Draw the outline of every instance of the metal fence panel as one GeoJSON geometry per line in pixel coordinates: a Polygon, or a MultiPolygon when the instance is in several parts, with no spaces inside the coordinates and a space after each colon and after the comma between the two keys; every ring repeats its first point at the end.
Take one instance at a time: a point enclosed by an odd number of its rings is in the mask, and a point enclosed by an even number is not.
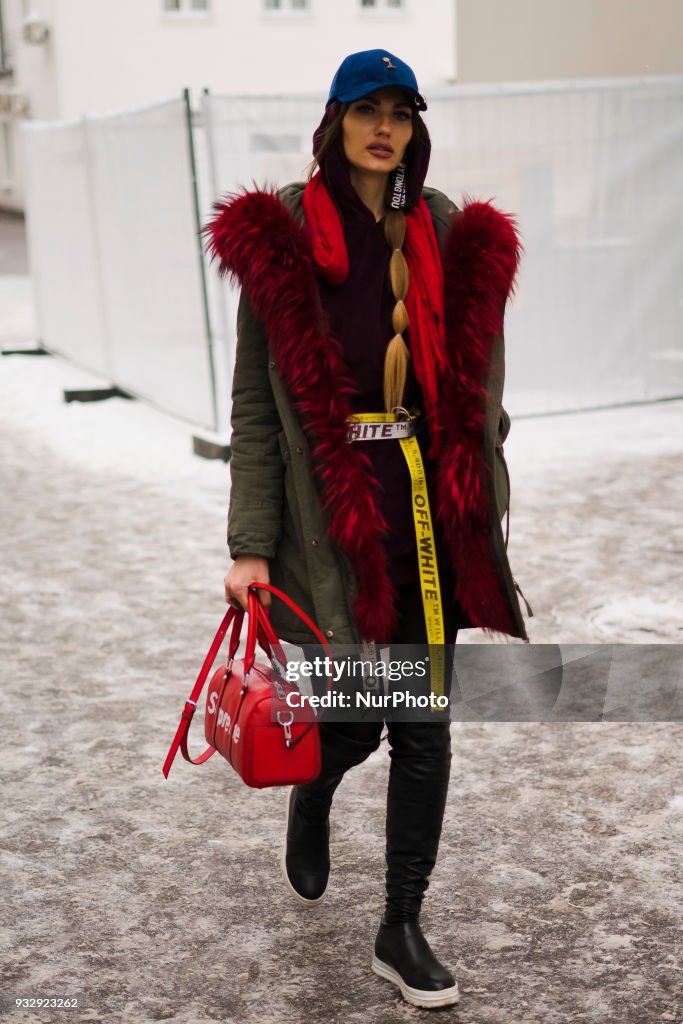
{"type": "Polygon", "coordinates": [[[70,123],[28,121],[21,123],[24,155],[28,257],[36,302],[36,320],[39,338],[46,347],[69,358],[95,373],[109,378],[111,372],[110,355],[106,338],[106,324],[102,308],[101,281],[97,263],[98,257],[90,189],[87,130],[83,122],[70,123]]]}
{"type": "Polygon", "coordinates": [[[104,375],[120,387],[198,425],[214,426],[214,403],[209,352],[204,321],[204,302],[194,206],[185,103],[180,98],[137,110],[86,118],[76,124],[31,125],[27,137],[29,178],[28,205],[31,222],[31,271],[36,273],[42,333],[45,345],[104,375]]]}
{"type": "MultiPolygon", "coordinates": [[[[431,91],[425,116],[434,145],[427,183],[444,191],[460,206],[465,195],[488,200],[516,216],[525,251],[517,290],[506,315],[507,367],[506,404],[515,415],[683,395],[683,76],[460,87],[431,91]]],[[[204,104],[211,127],[214,195],[242,186],[300,180],[311,157],[311,138],[324,110],[323,97],[244,97],[208,96],[204,104]]],[[[232,354],[234,343],[234,296],[230,296],[225,335],[232,354]]]]}

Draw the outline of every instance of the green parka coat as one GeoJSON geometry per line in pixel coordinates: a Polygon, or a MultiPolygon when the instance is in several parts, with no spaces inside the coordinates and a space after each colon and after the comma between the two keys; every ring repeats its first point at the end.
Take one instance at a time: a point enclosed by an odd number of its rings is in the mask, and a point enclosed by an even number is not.
{"type": "MultiPolygon", "coordinates": [[[[341,493],[323,474],[349,452],[322,443],[322,419],[338,398],[315,394],[314,365],[326,360],[326,339],[319,337],[320,305],[316,298],[315,271],[305,235],[302,202],[304,183],[293,183],[276,192],[247,192],[215,205],[216,216],[207,227],[212,255],[220,260],[219,273],[232,275],[242,286],[237,319],[237,343],[232,395],[231,489],[228,519],[228,543],[231,556],[260,556],[269,560],[271,583],[285,591],[319,626],[332,643],[360,643],[363,637],[355,609],[360,590],[371,585],[363,580],[363,560],[377,553],[377,536],[355,552],[334,539],[329,519],[341,493]]],[[[444,266],[447,344],[453,356],[453,376],[444,386],[444,408],[455,410],[452,455],[444,454],[457,481],[458,466],[471,482],[451,499],[448,491],[437,512],[450,530],[453,568],[458,582],[457,599],[472,625],[528,640],[506,551],[501,522],[509,505],[509,479],[502,449],[511,424],[502,404],[504,376],[503,312],[517,265],[519,247],[511,219],[486,203],[471,203],[461,212],[441,191],[422,189],[434,223],[444,266]]],[[[270,616],[280,637],[294,643],[314,642],[314,637],[284,604],[273,598],[270,616]]],[[[368,603],[387,598],[368,592],[368,603]]],[[[333,363],[326,379],[334,378],[333,363]]]]}

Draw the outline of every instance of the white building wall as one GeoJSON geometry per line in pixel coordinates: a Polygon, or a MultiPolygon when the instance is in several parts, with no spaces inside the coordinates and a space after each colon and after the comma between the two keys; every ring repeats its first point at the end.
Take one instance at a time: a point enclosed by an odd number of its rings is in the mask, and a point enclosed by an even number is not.
{"type": "Polygon", "coordinates": [[[51,27],[55,21],[57,0],[0,0],[2,7],[7,66],[12,72],[0,78],[0,208],[22,210],[24,205],[23,186],[23,159],[19,129],[20,122],[27,117],[53,119],[59,117],[59,101],[55,53],[52,32],[44,43],[29,43],[24,38],[22,24],[24,17],[30,12],[39,16],[51,27]]]}
{"type": "Polygon", "coordinates": [[[29,96],[29,116],[47,119],[60,117],[59,97],[57,87],[57,75],[55,41],[55,23],[58,13],[59,0],[2,0],[8,60],[13,72],[11,78],[2,80],[2,89],[14,88],[29,96]],[[45,22],[50,31],[44,43],[31,43],[25,40],[22,27],[23,18],[31,12],[45,22]]]}
{"type": "Polygon", "coordinates": [[[305,92],[326,95],[337,66],[348,53],[367,48],[386,48],[412,64],[422,90],[454,80],[456,73],[455,0],[404,0],[403,10],[388,9],[385,0],[377,0],[378,10],[361,9],[360,0],[311,0],[308,12],[266,12],[263,0],[209,0],[209,13],[165,14],[162,0],[2,0],[6,34],[14,75],[0,79],[0,91],[18,91],[28,96],[28,114],[6,114],[0,138],[0,206],[23,209],[23,173],[18,121],[25,116],[41,120],[67,119],[139,106],[179,95],[182,88],[188,86],[196,109],[200,90],[207,86],[211,92],[248,94],[305,92]],[[32,45],[23,40],[22,19],[31,11],[50,27],[46,42],[32,45]]]}
{"type": "Polygon", "coordinates": [[[446,0],[405,0],[405,10],[370,11],[361,9],[360,0],[312,0],[308,12],[265,12],[262,0],[211,0],[209,14],[167,14],[162,11],[162,0],[55,0],[59,12],[54,39],[61,118],[133,106],[174,96],[186,85],[195,93],[207,86],[213,93],[314,92],[326,94],[337,66],[350,51],[384,46],[409,62],[414,68],[422,88],[455,79],[455,45],[454,2],[446,0]]]}

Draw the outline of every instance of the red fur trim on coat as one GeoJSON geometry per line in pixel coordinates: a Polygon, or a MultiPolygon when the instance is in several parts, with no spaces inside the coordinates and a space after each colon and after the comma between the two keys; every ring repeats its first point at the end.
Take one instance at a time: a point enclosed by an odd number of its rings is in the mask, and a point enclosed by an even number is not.
{"type": "Polygon", "coordinates": [[[506,633],[516,633],[511,608],[499,570],[491,556],[490,532],[496,508],[494,481],[487,473],[483,444],[487,394],[485,389],[493,338],[502,332],[505,303],[514,286],[521,248],[512,218],[484,202],[470,202],[454,217],[446,242],[444,255],[445,297],[445,328],[450,367],[442,379],[439,408],[442,412],[443,446],[437,475],[438,515],[444,528],[456,576],[455,598],[475,625],[506,633]]]}
{"type": "Polygon", "coordinates": [[[313,444],[313,467],[322,485],[323,501],[333,540],[347,553],[359,584],[354,610],[363,638],[386,642],[396,629],[396,594],[388,576],[382,534],[387,528],[380,512],[369,459],[346,441],[346,420],[351,411],[347,396],[352,391],[339,342],[325,331],[311,251],[305,232],[275,193],[259,190],[250,194],[244,191],[213,207],[218,213],[206,229],[209,253],[220,260],[218,273],[238,281],[249,296],[255,313],[263,322],[286,389],[313,444]]]}
{"type": "MultiPolygon", "coordinates": [[[[314,263],[306,233],[273,191],[241,192],[213,205],[217,216],[203,229],[208,237],[207,252],[219,261],[219,273],[238,281],[249,296],[257,316],[262,319],[285,386],[307,432],[312,437],[314,469],[322,484],[324,507],[329,516],[331,536],[349,556],[359,587],[354,610],[362,634],[367,640],[388,641],[396,627],[395,594],[386,570],[382,533],[386,527],[379,512],[369,460],[345,441],[350,389],[340,343],[327,332],[318,295],[314,263]]],[[[437,514],[443,526],[457,580],[455,597],[475,626],[516,635],[512,609],[506,595],[502,576],[492,557],[490,538],[496,517],[494,481],[487,477],[483,446],[487,377],[493,338],[501,331],[506,300],[513,287],[521,249],[512,218],[487,203],[468,201],[452,221],[444,252],[445,298],[445,341],[449,366],[439,385],[443,438],[437,473],[437,514]]]]}

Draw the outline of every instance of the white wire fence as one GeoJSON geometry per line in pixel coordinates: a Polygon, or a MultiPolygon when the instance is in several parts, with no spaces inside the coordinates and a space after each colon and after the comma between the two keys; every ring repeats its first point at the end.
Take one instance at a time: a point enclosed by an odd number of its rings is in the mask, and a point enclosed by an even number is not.
{"type": "MultiPolygon", "coordinates": [[[[506,313],[507,370],[506,405],[514,416],[683,396],[683,76],[669,77],[461,87],[430,92],[425,116],[434,146],[428,181],[461,205],[465,197],[488,199],[517,218],[525,251],[517,291],[506,313]]],[[[229,386],[234,350],[235,295],[198,256],[199,229],[211,215],[213,201],[238,187],[301,181],[311,157],[311,138],[323,111],[323,96],[234,97],[203,94],[194,126],[182,100],[71,124],[29,124],[25,133],[30,256],[42,344],[109,378],[112,382],[195,423],[226,433],[229,421],[229,386]]]]}
{"type": "Polygon", "coordinates": [[[192,157],[186,103],[179,98],[142,109],[66,123],[27,122],[24,133],[27,180],[27,224],[30,270],[34,279],[40,339],[45,348],[65,356],[123,389],[195,424],[211,428],[218,426],[215,408],[211,351],[206,325],[204,273],[197,236],[192,157]]]}

